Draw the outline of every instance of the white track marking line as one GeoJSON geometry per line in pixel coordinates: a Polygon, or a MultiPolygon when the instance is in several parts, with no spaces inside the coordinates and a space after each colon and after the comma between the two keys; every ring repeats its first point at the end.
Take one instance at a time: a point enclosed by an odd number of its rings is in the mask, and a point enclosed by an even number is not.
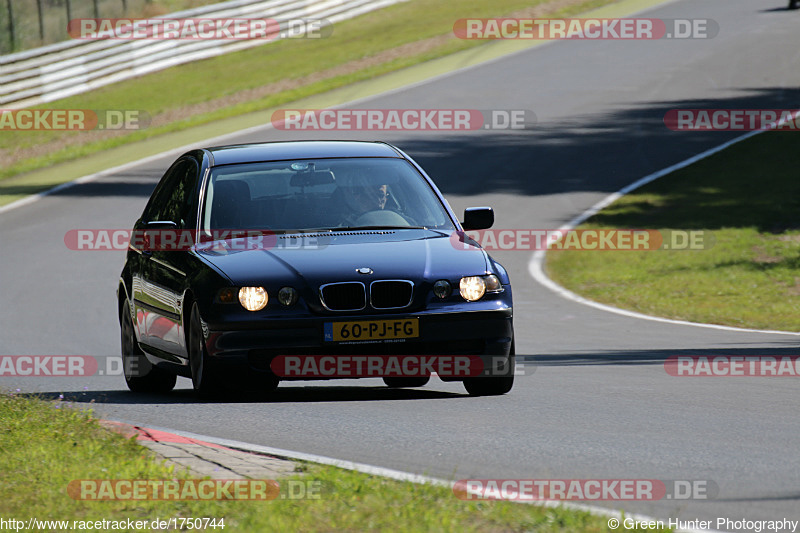
{"type": "MultiPolygon", "coordinates": [[[[529,263],[528,268],[530,274],[534,280],[564,298],[581,304],[605,311],[629,317],[671,324],[716,329],[728,331],[783,335],[800,336],[800,332],[793,332],[742,328],[713,324],[700,323],[664,318],[622,309],[592,301],[577,294],[556,283],[545,274],[543,266],[546,250],[536,250],[529,263]]],[[[709,157],[724,150],[733,145],[770,130],[771,129],[751,131],[713,148],[666,168],[646,176],[606,197],[559,228],[559,230],[569,230],[578,225],[626,194],[658,179],[709,157]]],[[[773,126],[784,124],[783,118],[773,126]]],[[[795,117],[800,117],[800,113],[796,113],[795,117]]]]}
{"type": "MultiPolygon", "coordinates": [[[[226,447],[284,458],[316,463],[407,482],[453,488],[455,482],[420,474],[416,474],[367,464],[337,459],[325,456],[288,450],[199,434],[154,426],[146,426],[128,421],[116,420],[122,423],[169,433],[192,439],[220,445],[226,447]]],[[[549,500],[539,501],[518,501],[508,500],[514,503],[522,503],[554,508],[559,507],[611,518],[615,518],[621,521],[626,518],[638,521],[654,521],[658,519],[643,515],[626,513],[610,509],[584,504],[569,502],[549,500]]],[[[691,528],[674,530],[684,533],[723,533],[716,530],[691,528]]],[[[619,529],[624,530],[624,526],[620,525],[619,529]]]]}

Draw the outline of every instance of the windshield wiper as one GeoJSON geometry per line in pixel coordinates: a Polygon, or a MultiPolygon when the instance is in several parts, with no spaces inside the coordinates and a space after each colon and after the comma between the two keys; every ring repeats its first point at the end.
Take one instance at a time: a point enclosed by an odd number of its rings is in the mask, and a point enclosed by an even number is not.
{"type": "Polygon", "coordinates": [[[429,229],[423,226],[410,226],[388,225],[366,225],[364,226],[347,226],[331,228],[326,228],[326,230],[334,232],[339,231],[351,231],[374,230],[387,230],[410,229],[429,229]]]}

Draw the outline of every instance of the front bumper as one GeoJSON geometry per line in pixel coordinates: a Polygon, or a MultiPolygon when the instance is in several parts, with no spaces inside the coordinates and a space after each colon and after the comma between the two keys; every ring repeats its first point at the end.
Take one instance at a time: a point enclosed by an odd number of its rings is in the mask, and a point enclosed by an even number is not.
{"type": "Polygon", "coordinates": [[[495,301],[484,305],[466,304],[459,309],[437,310],[391,314],[332,316],[308,316],[300,318],[271,318],[267,320],[207,323],[208,331],[206,346],[208,353],[219,365],[243,367],[250,372],[271,373],[270,364],[275,357],[282,355],[320,356],[325,355],[337,357],[366,355],[429,356],[479,356],[485,368],[497,368],[497,356],[508,356],[511,350],[514,333],[512,308],[501,302],[495,301]],[[330,322],[398,319],[415,318],[419,320],[419,337],[378,342],[368,341],[351,343],[324,341],[325,324],[330,322]]]}

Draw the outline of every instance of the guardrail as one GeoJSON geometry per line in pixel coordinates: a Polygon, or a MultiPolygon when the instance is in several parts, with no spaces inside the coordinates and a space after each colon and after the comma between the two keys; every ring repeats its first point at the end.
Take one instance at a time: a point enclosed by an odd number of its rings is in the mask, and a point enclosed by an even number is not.
{"type": "MultiPolygon", "coordinates": [[[[105,39],[67,41],[0,57],[0,108],[15,109],[41,104],[82,93],[123,80],[186,63],[274,42],[257,39],[253,40],[122,40],[105,39]]],[[[407,0],[234,0],[166,15],[158,18],[268,18],[280,21],[303,19],[322,19],[334,23],[407,0]]]]}

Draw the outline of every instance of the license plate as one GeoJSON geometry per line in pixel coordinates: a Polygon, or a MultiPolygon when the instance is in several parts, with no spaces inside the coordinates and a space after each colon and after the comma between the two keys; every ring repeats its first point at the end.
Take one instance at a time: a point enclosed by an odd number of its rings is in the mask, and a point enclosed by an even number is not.
{"type": "Polygon", "coordinates": [[[324,328],[324,341],[364,341],[390,339],[399,339],[419,337],[419,326],[418,319],[399,319],[364,321],[333,322],[325,323],[324,328]]]}

